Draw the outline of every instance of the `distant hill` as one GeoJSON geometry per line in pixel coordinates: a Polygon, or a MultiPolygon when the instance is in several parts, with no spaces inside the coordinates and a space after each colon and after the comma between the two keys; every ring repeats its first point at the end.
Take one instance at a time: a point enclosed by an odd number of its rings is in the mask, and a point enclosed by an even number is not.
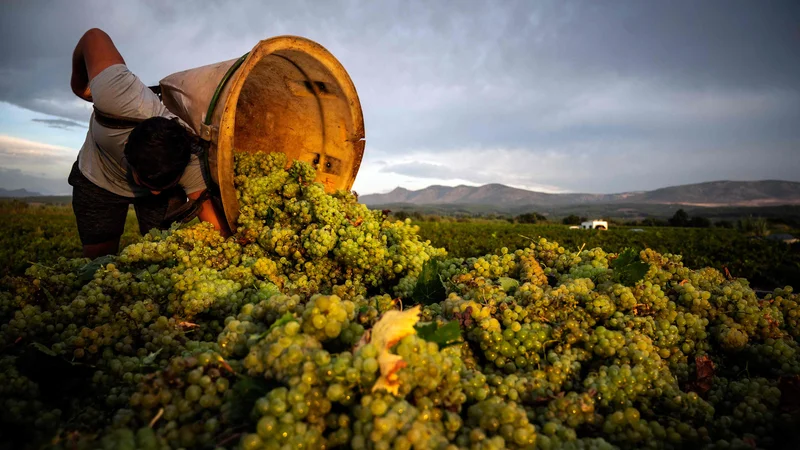
{"type": "Polygon", "coordinates": [[[0,197],[10,198],[33,197],[41,196],[42,194],[35,192],[30,192],[25,189],[21,189],[9,190],[2,188],[0,188],[0,197]]]}
{"type": "Polygon", "coordinates": [[[419,205],[427,204],[496,205],[511,206],[534,205],[552,206],[559,205],[591,203],[609,203],[617,200],[621,194],[554,194],[532,191],[510,187],[500,184],[488,184],[477,187],[460,185],[455,187],[451,187],[435,185],[416,191],[412,191],[399,187],[387,194],[377,194],[358,196],[361,202],[368,205],[407,203],[419,205]]]}
{"type": "Polygon", "coordinates": [[[800,204],[800,183],[775,180],[764,181],[718,181],[662,188],[652,191],[630,192],[614,194],[596,194],[580,193],[552,194],[515,188],[499,184],[489,184],[477,187],[465,186],[448,187],[444,186],[432,186],[416,191],[412,191],[399,187],[387,194],[360,195],[359,200],[368,205],[408,204],[415,205],[489,205],[496,207],[591,205],[593,204],[646,204],[679,205],[706,207],[739,206],[763,206],[791,204],[796,205],[800,204]]]}
{"type": "Polygon", "coordinates": [[[639,203],[678,204],[697,206],[762,206],[782,204],[800,204],[800,183],[776,180],[766,180],[762,181],[743,182],[735,181],[719,181],[696,184],[668,187],[642,193],[638,196],[630,197],[628,201],[639,203]]]}

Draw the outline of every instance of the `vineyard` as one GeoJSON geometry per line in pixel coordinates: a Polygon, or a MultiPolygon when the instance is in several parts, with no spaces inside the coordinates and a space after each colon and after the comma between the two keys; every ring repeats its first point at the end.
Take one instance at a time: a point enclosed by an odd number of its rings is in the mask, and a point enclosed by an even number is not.
{"type": "MultiPolygon", "coordinates": [[[[60,257],[75,258],[81,256],[81,247],[74,214],[69,206],[59,205],[31,205],[18,201],[0,201],[0,214],[4,218],[0,227],[0,275],[21,274],[34,262],[42,264],[53,262],[60,257]]],[[[121,240],[121,247],[125,247],[139,238],[135,217],[132,210],[126,221],[125,232],[121,240]]]]}
{"type": "Polygon", "coordinates": [[[790,246],[751,239],[729,230],[612,230],[604,233],[519,225],[419,223],[393,220],[358,203],[351,193],[326,194],[309,164],[287,161],[282,154],[237,154],[235,184],[241,207],[236,235],[224,240],[209,224],[193,223],[136,237],[131,215],[120,255],[82,260],[70,208],[2,204],[0,299],[0,449],[476,449],[796,449],[800,416],[800,298],[789,286],[756,292],[743,275],[765,284],[791,279],[799,261],[790,246]]]}
{"type": "MultiPolygon", "coordinates": [[[[447,249],[448,256],[461,258],[498,252],[503,246],[510,250],[523,249],[542,237],[573,250],[598,247],[610,252],[618,252],[628,248],[640,249],[649,248],[661,253],[681,254],[683,263],[690,267],[711,267],[724,272],[726,268],[731,275],[747,279],[756,286],[767,288],[800,285],[800,244],[790,245],[749,236],[731,229],[713,228],[670,228],[648,227],[632,231],[630,227],[616,227],[606,231],[573,230],[561,225],[512,224],[499,221],[472,223],[415,221],[421,237],[430,241],[433,246],[447,249]]],[[[30,205],[17,201],[0,201],[0,213],[5,219],[0,229],[0,274],[21,274],[34,262],[45,264],[62,257],[80,257],[80,243],[73,213],[68,205],[30,205]]],[[[140,238],[134,214],[131,209],[121,242],[121,249],[140,238]]]]}
{"type": "Polygon", "coordinates": [[[787,285],[800,286],[800,244],[789,245],[761,238],[756,238],[731,229],[646,227],[633,230],[629,227],[614,227],[606,231],[588,230],[576,230],[560,225],[513,224],[496,221],[487,223],[434,222],[418,222],[421,237],[431,240],[434,246],[446,248],[450,256],[465,257],[495,252],[504,247],[514,250],[524,248],[541,237],[554,241],[573,251],[598,247],[610,252],[618,252],[628,248],[642,249],[649,248],[660,253],[680,254],[684,264],[690,267],[711,267],[724,272],[726,268],[732,276],[745,278],[755,285],[769,288],[787,285]]]}

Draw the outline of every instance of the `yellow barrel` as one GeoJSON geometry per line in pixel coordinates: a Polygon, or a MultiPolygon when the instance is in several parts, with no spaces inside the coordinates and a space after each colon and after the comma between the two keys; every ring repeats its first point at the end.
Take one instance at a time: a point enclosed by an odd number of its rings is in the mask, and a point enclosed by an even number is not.
{"type": "Polygon", "coordinates": [[[202,138],[210,142],[209,165],[213,181],[218,184],[227,221],[231,229],[235,231],[239,208],[233,181],[233,151],[258,152],[284,152],[290,160],[307,161],[317,168],[317,181],[324,184],[328,192],[352,187],[362,159],[365,142],[363,115],[357,93],[350,77],[336,58],[320,45],[305,38],[293,36],[280,36],[260,41],[249,53],[218,94],[218,100],[208,121],[206,116],[213,97],[226,73],[237,63],[236,59],[175,73],[160,81],[164,105],[185,122],[202,138]]]}

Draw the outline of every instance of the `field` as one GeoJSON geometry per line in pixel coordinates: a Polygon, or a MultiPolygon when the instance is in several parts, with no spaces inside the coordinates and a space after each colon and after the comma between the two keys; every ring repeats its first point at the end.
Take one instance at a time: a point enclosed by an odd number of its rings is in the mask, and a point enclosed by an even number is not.
{"type": "Polygon", "coordinates": [[[571,215],[612,218],[620,221],[641,220],[647,218],[664,220],[674,215],[677,210],[683,209],[692,217],[702,217],[715,221],[734,221],[740,218],[752,216],[778,220],[796,224],[800,223],[800,205],[795,204],[776,206],[744,207],[697,207],[672,204],[607,204],[549,206],[531,205],[521,206],[454,204],[423,205],[403,203],[390,203],[369,205],[375,209],[388,209],[396,213],[431,215],[445,217],[486,217],[492,215],[503,217],[512,217],[527,213],[536,212],[550,218],[561,218],[571,215]]]}
{"type": "MultiPolygon", "coordinates": [[[[74,215],[70,206],[61,204],[30,204],[25,202],[0,200],[0,215],[3,219],[0,225],[0,276],[8,274],[21,274],[33,262],[44,264],[51,262],[61,256],[72,258],[81,257],[81,247],[74,215]]],[[[126,246],[139,237],[135,216],[131,210],[126,223],[125,232],[121,241],[121,247],[126,246]]]]}
{"type": "MultiPolygon", "coordinates": [[[[464,257],[493,253],[504,247],[513,250],[524,248],[541,238],[556,242],[572,250],[599,247],[609,252],[618,252],[628,248],[641,249],[650,248],[659,252],[682,255],[684,263],[691,267],[712,267],[721,271],[728,270],[731,276],[746,278],[758,289],[771,289],[787,285],[800,286],[800,245],[791,245],[752,237],[730,229],[644,227],[634,231],[629,227],[614,227],[608,231],[573,230],[561,225],[512,224],[504,221],[444,222],[415,222],[420,228],[421,237],[429,239],[434,246],[447,248],[449,256],[464,257]]],[[[31,204],[15,201],[0,201],[0,213],[5,219],[0,230],[0,274],[21,273],[33,262],[45,264],[61,256],[80,257],[80,243],[71,207],[63,204],[31,204]]],[[[138,227],[131,209],[121,244],[122,249],[139,238],[138,227]]]]}
{"type": "Polygon", "coordinates": [[[69,205],[28,205],[18,202],[0,203],[0,384],[0,449],[242,449],[565,450],[598,449],[792,449],[800,438],[800,296],[784,284],[797,282],[798,248],[721,229],[615,228],[606,232],[569,230],[565,227],[485,222],[462,223],[395,221],[358,203],[351,194],[326,195],[310,166],[296,162],[288,170],[282,154],[236,156],[236,186],[242,207],[237,234],[225,240],[207,224],[193,223],[138,237],[134,215],[129,215],[121,254],[96,260],[68,259],[81,254],[75,223],[69,205]]]}
{"type": "Polygon", "coordinates": [[[721,271],[728,270],[731,276],[746,278],[756,287],[770,289],[787,285],[800,286],[800,244],[791,245],[749,236],[732,229],[705,228],[613,227],[607,231],[587,230],[572,230],[562,225],[511,224],[504,221],[466,222],[415,222],[420,228],[420,236],[430,240],[434,246],[446,248],[450,256],[467,257],[495,252],[503,247],[513,250],[524,248],[542,237],[550,241],[554,241],[571,250],[599,247],[608,252],[619,252],[627,248],[641,249],[650,248],[661,253],[681,254],[685,264],[690,267],[712,267],[721,271]]]}

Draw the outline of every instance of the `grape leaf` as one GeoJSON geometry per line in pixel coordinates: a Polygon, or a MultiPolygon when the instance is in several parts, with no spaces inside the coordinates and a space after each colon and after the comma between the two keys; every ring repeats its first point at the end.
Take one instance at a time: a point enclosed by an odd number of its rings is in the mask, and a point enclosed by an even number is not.
{"type": "Polygon", "coordinates": [[[275,219],[276,214],[273,208],[269,208],[266,214],[264,219],[265,223],[268,227],[272,227],[274,225],[275,219]]]}
{"type": "Polygon", "coordinates": [[[232,385],[232,394],[233,400],[229,403],[232,407],[226,413],[226,419],[231,423],[241,423],[247,421],[252,410],[257,400],[265,395],[271,390],[278,386],[262,377],[256,378],[246,376],[242,376],[232,385]]]}
{"type": "Polygon", "coordinates": [[[271,325],[268,331],[270,331],[275,328],[282,326],[290,322],[296,321],[296,318],[290,313],[286,313],[274,323],[271,325]]]}
{"type": "Polygon", "coordinates": [[[112,255],[107,255],[105,256],[99,257],[81,267],[77,273],[79,281],[83,283],[87,283],[93,279],[94,275],[98,269],[103,266],[113,262],[116,260],[116,256],[112,255]]]}
{"type": "Polygon", "coordinates": [[[285,313],[282,317],[277,320],[265,331],[257,334],[251,335],[251,339],[260,340],[267,336],[273,329],[284,325],[290,322],[297,321],[297,319],[290,313],[285,313]]]}
{"type": "Polygon", "coordinates": [[[695,364],[696,368],[694,376],[694,380],[687,385],[687,390],[695,392],[702,396],[704,398],[709,390],[713,387],[713,381],[715,370],[713,362],[708,356],[699,356],[695,358],[695,364]]]}
{"type": "Polygon", "coordinates": [[[498,282],[504,291],[509,292],[514,291],[520,284],[518,280],[508,277],[499,277],[498,282]]]}
{"type": "Polygon", "coordinates": [[[164,348],[161,348],[156,351],[149,354],[142,360],[142,364],[145,365],[150,365],[154,363],[156,358],[160,354],[163,349],[164,348]]]}
{"type": "Polygon", "coordinates": [[[435,260],[431,259],[424,264],[415,286],[412,292],[411,298],[414,304],[418,304],[427,305],[441,301],[446,297],[446,291],[439,274],[439,265],[435,260]]]}
{"type": "Polygon", "coordinates": [[[626,286],[632,286],[637,282],[644,278],[650,266],[645,262],[641,261],[640,257],[638,252],[630,248],[626,248],[611,263],[611,267],[614,271],[614,277],[615,281],[626,286]]]}
{"type": "Polygon", "coordinates": [[[36,266],[49,271],[54,271],[54,268],[51,267],[40,263],[39,262],[29,261],[28,259],[27,263],[33,265],[31,266],[36,266]]]}
{"type": "Polygon", "coordinates": [[[56,301],[52,294],[45,287],[40,285],[41,290],[45,295],[49,302],[51,306],[56,304],[56,301]]]}
{"type": "Polygon", "coordinates": [[[36,342],[32,342],[30,345],[39,351],[49,356],[55,357],[59,356],[57,354],[48,347],[40,343],[36,342]]]}
{"type": "Polygon", "coordinates": [[[436,343],[441,348],[443,348],[457,344],[461,341],[461,329],[457,320],[453,320],[440,327],[437,322],[424,323],[418,324],[415,327],[419,336],[427,341],[436,343]]]}
{"type": "MultiPolygon", "coordinates": [[[[55,352],[50,348],[40,343],[36,342],[33,342],[29,345],[33,348],[50,359],[56,360],[61,363],[65,363],[71,366],[77,366],[94,367],[83,363],[72,361],[67,360],[61,357],[55,352]]],[[[43,358],[45,356],[38,355],[43,358]]]]}

